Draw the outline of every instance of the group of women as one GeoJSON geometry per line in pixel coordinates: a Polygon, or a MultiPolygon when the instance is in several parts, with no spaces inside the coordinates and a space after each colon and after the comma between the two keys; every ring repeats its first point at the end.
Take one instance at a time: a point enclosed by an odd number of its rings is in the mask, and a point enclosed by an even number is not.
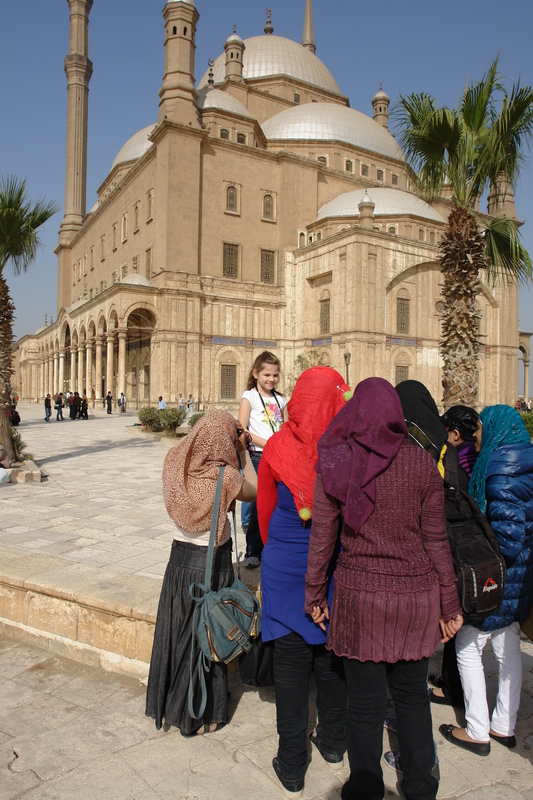
{"type": "MultiPolygon", "coordinates": [[[[352,397],[340,374],[328,367],[313,367],[300,375],[287,407],[288,420],[265,442],[258,471],[257,514],[264,547],[261,567],[263,640],[274,640],[274,673],[279,744],[273,763],[274,774],[286,796],[296,798],[302,795],[308,758],[308,738],[330,768],[341,769],[347,749],[351,775],[340,793],[343,800],[381,800],[385,792],[380,762],[388,691],[394,700],[403,774],[402,787],[406,800],[434,800],[439,785],[433,771],[435,756],[428,689],[428,660],[439,642],[457,638],[459,669],[464,659],[469,677],[463,680],[467,727],[441,726],[441,733],[452,742],[482,755],[490,736],[512,747],[520,689],[518,622],[527,616],[533,597],[533,446],[517,412],[501,405],[483,411],[475,445],[479,453],[470,484],[476,500],[485,506],[506,557],[512,589],[504,595],[501,616],[479,629],[463,625],[445,522],[443,480],[448,433],[426,388],[413,380],[395,387],[383,379],[371,378],[359,383],[352,397]],[[483,646],[491,634],[500,669],[498,700],[490,723],[479,667],[483,646]],[[308,737],[308,686],[313,672],[317,693],[318,724],[308,737]]],[[[244,427],[225,412],[206,413],[183,442],[168,452],[163,474],[164,499],[177,528],[160,598],[145,710],[159,728],[164,722],[179,727],[183,735],[201,735],[218,729],[228,721],[227,671],[222,664],[212,664],[208,676],[208,703],[202,719],[191,719],[187,709],[192,606],[188,585],[203,579],[215,485],[220,467],[225,464],[223,497],[218,525],[213,589],[233,582],[228,514],[237,499],[254,499],[254,473],[247,460],[244,427]]]]}

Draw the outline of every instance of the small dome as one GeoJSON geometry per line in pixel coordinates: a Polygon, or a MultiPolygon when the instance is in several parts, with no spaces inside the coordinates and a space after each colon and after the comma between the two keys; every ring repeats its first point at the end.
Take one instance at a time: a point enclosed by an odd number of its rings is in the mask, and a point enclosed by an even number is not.
{"type": "Polygon", "coordinates": [[[195,7],[195,5],[194,0],[167,0],[167,3],[183,2],[184,3],[192,6],[195,7]]]}
{"type": "MultiPolygon", "coordinates": [[[[398,189],[372,187],[372,201],[375,205],[374,217],[386,216],[409,215],[439,223],[444,223],[445,221],[441,214],[423,200],[415,195],[398,189]]],[[[370,198],[364,189],[357,189],[340,195],[325,204],[318,212],[317,220],[334,217],[359,217],[359,204],[368,202],[370,198]]]]}
{"type": "Polygon", "coordinates": [[[372,199],[368,194],[368,190],[365,190],[364,194],[358,205],[359,206],[363,204],[370,204],[375,205],[372,199]]]}
{"type": "Polygon", "coordinates": [[[227,39],[225,45],[230,44],[234,42],[240,44],[244,44],[243,39],[234,31],[227,39]]]}
{"type": "Polygon", "coordinates": [[[388,95],[382,90],[382,86],[380,83],[380,89],[375,95],[372,100],[372,104],[374,104],[380,102],[386,103],[390,103],[390,99],[388,95]]]}
{"type": "Polygon", "coordinates": [[[358,111],[341,105],[326,103],[306,103],[280,112],[264,122],[262,128],[267,140],[291,140],[340,141],[380,155],[404,161],[401,149],[390,132],[374,120],[358,111]]]}
{"type": "MultiPolygon", "coordinates": [[[[133,135],[123,146],[118,153],[112,164],[111,170],[119,164],[131,161],[137,160],[151,147],[153,143],[149,141],[149,137],[154,129],[155,123],[150,125],[133,135]]],[[[177,2],[181,0],[173,0],[177,2]]]]}
{"type": "MultiPolygon", "coordinates": [[[[334,78],[327,68],[316,55],[296,42],[279,36],[269,35],[248,38],[244,40],[245,48],[243,59],[243,76],[245,80],[280,75],[287,75],[303,82],[328,91],[340,96],[340,90],[334,78]]],[[[225,53],[216,58],[214,69],[214,80],[217,85],[225,81],[225,53]]],[[[209,75],[207,71],[198,83],[199,89],[208,84],[209,75]]]]}
{"type": "Polygon", "coordinates": [[[230,94],[220,90],[209,87],[202,89],[199,93],[198,104],[201,109],[206,110],[213,108],[223,110],[233,114],[253,119],[252,115],[241,102],[230,94]]]}

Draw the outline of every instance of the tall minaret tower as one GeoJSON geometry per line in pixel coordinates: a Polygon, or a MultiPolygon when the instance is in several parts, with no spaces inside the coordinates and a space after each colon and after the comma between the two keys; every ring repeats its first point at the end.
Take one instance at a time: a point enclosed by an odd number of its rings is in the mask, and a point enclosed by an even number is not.
{"type": "Polygon", "coordinates": [[[167,0],[163,13],[165,24],[164,59],[164,74],[162,87],[159,91],[160,98],[158,123],[167,118],[180,123],[200,127],[197,104],[198,96],[195,86],[194,70],[195,66],[195,39],[196,27],[199,17],[193,0],[167,0]]]}
{"type": "Polygon", "coordinates": [[[70,12],[69,52],[65,59],[64,67],[67,79],[67,124],[65,198],[64,217],[60,227],[59,246],[68,244],[81,225],[86,212],[87,147],[88,129],[88,105],[89,83],[92,73],[92,63],[88,57],[88,20],[93,0],[67,0],[70,12]]]}
{"type": "Polygon", "coordinates": [[[312,0],[306,0],[306,6],[304,22],[304,26],[302,42],[302,46],[314,53],[316,52],[316,47],[314,37],[313,15],[312,8],[312,0]]]}

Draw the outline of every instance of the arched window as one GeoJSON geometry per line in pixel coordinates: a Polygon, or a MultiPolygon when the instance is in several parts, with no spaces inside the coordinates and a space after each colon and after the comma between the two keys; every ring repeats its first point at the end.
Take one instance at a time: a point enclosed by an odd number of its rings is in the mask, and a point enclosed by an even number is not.
{"type": "Polygon", "coordinates": [[[224,140],[229,140],[229,131],[226,129],[221,129],[220,132],[220,138],[224,140]]]}
{"type": "Polygon", "coordinates": [[[317,159],[318,162],[324,165],[327,165],[328,161],[327,156],[318,156],[317,159]]]}
{"type": "Polygon", "coordinates": [[[273,196],[270,194],[265,194],[263,197],[263,211],[262,215],[264,219],[273,220],[274,218],[274,205],[273,196]]]}
{"type": "Polygon", "coordinates": [[[299,104],[300,102],[300,94],[296,93],[294,95],[294,103],[299,104]]]}
{"type": "Polygon", "coordinates": [[[377,171],[377,180],[383,182],[384,180],[384,174],[383,170],[379,169],[377,171]]]}
{"type": "Polygon", "coordinates": [[[246,144],[246,138],[245,134],[241,133],[237,133],[237,143],[244,144],[246,144]]]}
{"type": "Polygon", "coordinates": [[[299,247],[304,247],[305,245],[305,234],[302,232],[300,232],[299,237],[299,247]]]}
{"type": "Polygon", "coordinates": [[[394,226],[390,226],[388,229],[388,233],[392,235],[395,235],[396,233],[396,229],[394,226]]]}
{"type": "Polygon", "coordinates": [[[233,212],[237,212],[237,191],[235,186],[228,186],[226,190],[226,211],[233,212]]]}
{"type": "Polygon", "coordinates": [[[409,379],[409,366],[405,365],[396,365],[395,370],[395,384],[400,383],[409,379]]]}
{"type": "Polygon", "coordinates": [[[172,33],[174,35],[178,34],[177,33],[177,27],[175,26],[173,26],[172,33]]]}
{"type": "Polygon", "coordinates": [[[436,240],[436,236],[435,231],[430,231],[429,238],[429,240],[430,244],[434,245],[436,240]]]}
{"type": "Polygon", "coordinates": [[[394,186],[398,186],[399,182],[398,175],[396,174],[392,174],[392,185],[394,186]]]}
{"type": "Polygon", "coordinates": [[[352,173],[353,173],[353,161],[349,160],[346,160],[345,163],[345,171],[352,173]]]}
{"type": "Polygon", "coordinates": [[[331,299],[327,298],[320,301],[319,305],[320,309],[320,334],[330,334],[330,300],[331,299]]]}
{"type": "Polygon", "coordinates": [[[369,169],[368,165],[364,164],[361,164],[361,175],[364,177],[368,177],[369,173],[369,169]]]}
{"type": "Polygon", "coordinates": [[[422,241],[422,243],[425,239],[425,234],[424,229],[420,228],[419,231],[419,241],[422,241]]]}

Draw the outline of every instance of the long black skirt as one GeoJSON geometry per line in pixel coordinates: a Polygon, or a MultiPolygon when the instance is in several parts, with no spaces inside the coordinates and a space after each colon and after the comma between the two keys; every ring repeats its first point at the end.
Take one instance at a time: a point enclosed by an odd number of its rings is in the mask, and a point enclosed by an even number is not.
{"type": "MultiPolygon", "coordinates": [[[[192,641],[192,619],[195,604],[189,594],[189,585],[194,582],[204,583],[207,552],[208,548],[174,540],[163,582],[158,608],[147,690],[146,715],[155,719],[156,728],[160,729],[163,723],[178,727],[184,735],[192,734],[204,724],[228,722],[228,691],[227,668],[225,664],[212,662],[210,670],[206,675],[207,702],[203,718],[193,719],[188,712],[188,695],[190,675],[190,657],[192,641]]],[[[232,585],[234,579],[232,560],[232,540],[216,549],[211,584],[213,591],[232,585]]],[[[193,684],[197,686],[196,663],[193,684]]]]}

